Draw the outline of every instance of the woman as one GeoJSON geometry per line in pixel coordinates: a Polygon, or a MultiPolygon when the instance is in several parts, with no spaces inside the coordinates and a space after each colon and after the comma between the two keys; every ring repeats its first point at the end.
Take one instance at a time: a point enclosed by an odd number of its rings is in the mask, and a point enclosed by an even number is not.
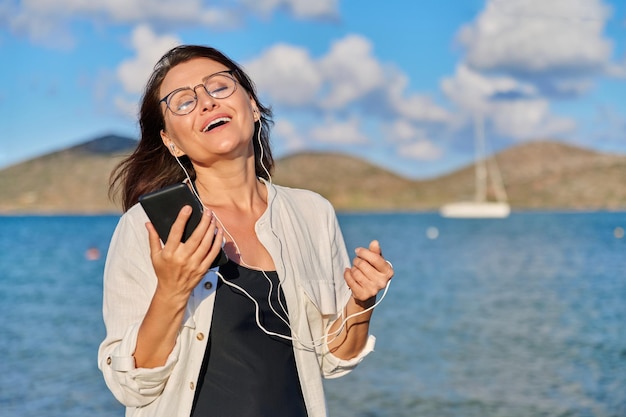
{"type": "Polygon", "coordinates": [[[393,275],[391,264],[383,259],[379,245],[375,240],[366,248],[357,248],[354,262],[350,263],[334,211],[325,199],[309,191],[286,188],[271,184],[273,161],[269,145],[270,110],[259,102],[252,82],[237,64],[212,47],[180,46],[168,52],[157,64],[145,90],[140,113],[141,140],[134,153],[115,170],[111,188],[121,187],[124,212],[112,239],[105,268],[103,311],[107,334],[99,349],[99,366],[112,393],[127,407],[126,416],[237,416],[326,416],[321,377],[334,378],[348,373],[373,349],[374,338],[367,333],[377,293],[386,286],[393,275]],[[186,180],[205,208],[203,218],[187,241],[180,242],[191,209],[187,206],[181,210],[164,245],[137,200],[140,195],[186,180]],[[209,268],[222,246],[230,261],[222,267],[209,268]]]}

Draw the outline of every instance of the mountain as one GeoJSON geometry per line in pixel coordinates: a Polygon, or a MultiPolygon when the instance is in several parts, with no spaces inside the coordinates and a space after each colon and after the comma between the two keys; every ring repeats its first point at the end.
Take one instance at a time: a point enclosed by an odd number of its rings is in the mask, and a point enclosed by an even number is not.
{"type": "Polygon", "coordinates": [[[0,170],[0,213],[102,213],[119,212],[119,208],[108,199],[108,183],[110,172],[123,156],[131,152],[137,144],[136,140],[113,135],[108,135],[65,149],[47,154],[0,170]]]}
{"type": "Polygon", "coordinates": [[[116,135],[106,135],[68,148],[68,151],[78,153],[101,155],[109,156],[121,153],[127,153],[133,150],[137,144],[137,140],[116,135]]]}
{"type": "MultiPolygon", "coordinates": [[[[530,142],[503,151],[492,157],[499,166],[513,210],[536,209],[559,210],[626,210],[626,187],[621,186],[626,176],[626,156],[601,153],[568,145],[555,141],[546,140],[530,142]]],[[[443,203],[472,198],[474,190],[474,171],[472,165],[430,180],[414,180],[406,178],[352,156],[329,153],[300,153],[277,160],[273,181],[278,184],[314,190],[328,198],[339,211],[437,210],[443,203]]],[[[112,168],[137,145],[135,140],[118,136],[108,135],[0,170],[0,213],[82,214],[119,213],[120,207],[108,200],[108,180],[112,168]]]]}
{"type": "MultiPolygon", "coordinates": [[[[510,203],[513,209],[608,210],[626,210],[626,188],[621,185],[626,177],[626,156],[598,152],[569,145],[554,141],[534,141],[504,150],[494,157],[500,169],[510,203]]],[[[432,181],[433,186],[447,190],[457,196],[472,198],[474,176],[471,174],[474,167],[468,167],[432,181]]]]}

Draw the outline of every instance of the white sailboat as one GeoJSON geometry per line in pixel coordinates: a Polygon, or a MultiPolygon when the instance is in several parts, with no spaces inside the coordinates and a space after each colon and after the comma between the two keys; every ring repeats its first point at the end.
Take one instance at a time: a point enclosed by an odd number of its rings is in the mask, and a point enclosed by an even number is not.
{"type": "Polygon", "coordinates": [[[507,201],[508,199],[498,167],[495,158],[485,159],[486,151],[486,147],[484,131],[484,123],[482,115],[477,115],[475,121],[475,138],[476,146],[475,169],[475,197],[473,201],[465,201],[450,203],[445,205],[440,208],[440,215],[449,218],[505,218],[509,216],[510,212],[510,207],[507,201]],[[495,201],[488,201],[487,196],[488,182],[490,179],[494,191],[495,201]]]}

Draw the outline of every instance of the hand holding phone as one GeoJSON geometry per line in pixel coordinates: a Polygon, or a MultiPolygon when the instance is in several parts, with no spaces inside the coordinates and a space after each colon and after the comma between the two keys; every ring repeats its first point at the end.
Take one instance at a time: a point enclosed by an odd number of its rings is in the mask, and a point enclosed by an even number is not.
{"type": "MultiPolygon", "coordinates": [[[[192,213],[185,227],[181,242],[186,242],[197,226],[202,218],[203,208],[201,204],[185,183],[178,183],[153,192],[145,194],[139,197],[139,201],[151,222],[154,226],[163,243],[167,242],[172,225],[176,219],[180,211],[186,204],[192,207],[192,213]]],[[[223,265],[229,260],[222,248],[210,268],[223,265]]]]}

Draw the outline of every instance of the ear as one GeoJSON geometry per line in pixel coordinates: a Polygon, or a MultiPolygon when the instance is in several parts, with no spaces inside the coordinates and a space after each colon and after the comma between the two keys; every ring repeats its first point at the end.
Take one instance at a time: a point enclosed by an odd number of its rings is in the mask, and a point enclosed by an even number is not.
{"type": "Polygon", "coordinates": [[[160,135],[163,143],[174,157],[178,157],[179,156],[184,155],[176,146],[174,142],[170,139],[167,133],[162,129],[160,132],[160,135]]]}
{"type": "Polygon", "coordinates": [[[259,112],[257,103],[255,101],[251,96],[250,99],[251,105],[254,121],[256,122],[260,120],[261,116],[260,112],[259,112]]]}

